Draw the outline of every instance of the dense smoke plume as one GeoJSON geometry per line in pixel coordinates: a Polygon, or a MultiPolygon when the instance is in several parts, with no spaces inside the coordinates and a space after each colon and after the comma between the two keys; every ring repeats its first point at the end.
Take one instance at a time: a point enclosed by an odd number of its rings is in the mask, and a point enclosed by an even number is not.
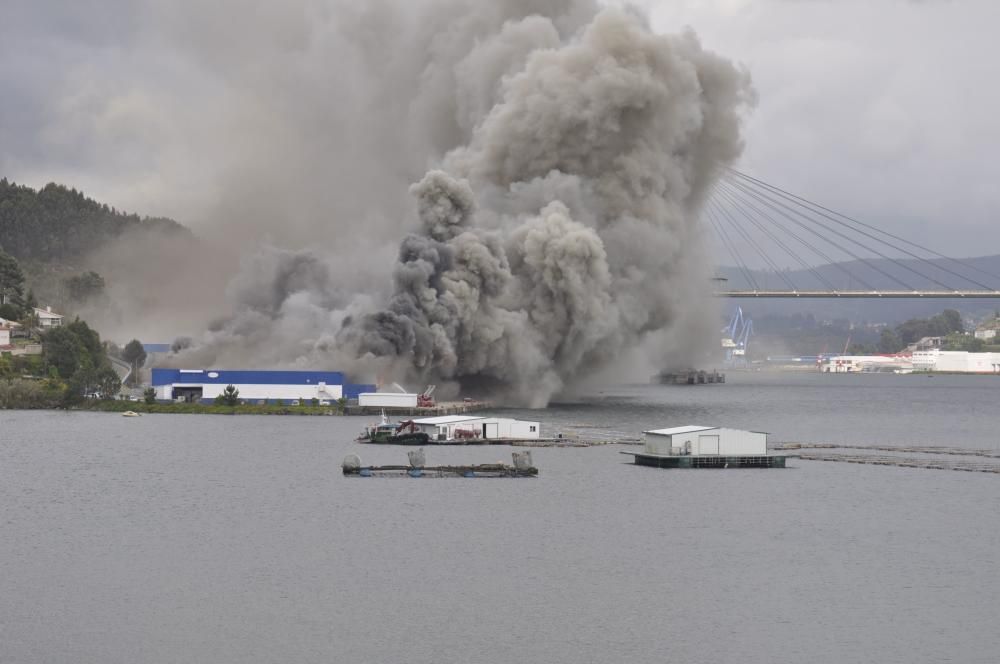
{"type": "MultiPolygon", "coordinates": [[[[358,162],[352,174],[348,154],[328,153],[331,189],[353,200],[330,206],[330,226],[317,232],[318,247],[306,249],[274,240],[243,260],[227,291],[234,310],[175,359],[184,365],[339,366],[361,377],[439,383],[446,394],[463,390],[493,395],[514,403],[541,405],[579,380],[631,354],[647,358],[646,373],[662,362],[686,363],[701,346],[715,316],[706,303],[710,272],[701,250],[697,213],[720,170],[740,155],[740,115],[753,100],[747,73],[700,46],[695,34],[655,35],[640,13],[567,0],[494,3],[455,0],[402,8],[385,2],[335,14],[339,60],[328,66],[349,68],[332,76],[353,83],[341,91],[338,111],[374,116],[328,128],[358,162]],[[357,181],[367,173],[380,188],[357,181]],[[360,139],[349,133],[359,127],[369,133],[360,139]],[[402,200],[407,184],[415,206],[402,200]]],[[[276,231],[297,206],[285,211],[268,208],[276,231]]],[[[288,236],[298,237],[291,219],[288,236]]]]}

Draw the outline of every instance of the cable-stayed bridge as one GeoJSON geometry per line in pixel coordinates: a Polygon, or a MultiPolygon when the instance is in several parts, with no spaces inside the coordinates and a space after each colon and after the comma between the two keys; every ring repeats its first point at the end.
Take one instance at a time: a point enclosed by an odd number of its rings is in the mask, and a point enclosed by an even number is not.
{"type": "Polygon", "coordinates": [[[728,168],[702,212],[704,221],[735,265],[741,286],[735,289],[726,279],[717,280],[716,296],[735,298],[942,299],[1000,299],[1000,276],[975,264],[975,260],[958,260],[735,170],[728,168]],[[798,265],[799,284],[782,265],[798,265]],[[763,265],[765,272],[749,267],[754,264],[763,265]]]}

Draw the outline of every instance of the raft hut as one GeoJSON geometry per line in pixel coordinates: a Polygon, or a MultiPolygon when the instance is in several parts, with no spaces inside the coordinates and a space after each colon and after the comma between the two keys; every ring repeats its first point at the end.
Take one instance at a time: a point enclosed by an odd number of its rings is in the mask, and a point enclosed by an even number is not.
{"type": "Polygon", "coordinates": [[[785,468],[785,456],[767,454],[767,433],[718,427],[689,425],[678,427],[644,431],[644,446],[642,452],[621,452],[633,456],[635,465],[671,468],[785,468]]]}
{"type": "Polygon", "coordinates": [[[417,418],[412,421],[414,427],[419,431],[427,434],[431,441],[513,441],[538,439],[540,435],[540,423],[509,418],[486,417],[467,415],[444,415],[435,417],[417,418]]]}

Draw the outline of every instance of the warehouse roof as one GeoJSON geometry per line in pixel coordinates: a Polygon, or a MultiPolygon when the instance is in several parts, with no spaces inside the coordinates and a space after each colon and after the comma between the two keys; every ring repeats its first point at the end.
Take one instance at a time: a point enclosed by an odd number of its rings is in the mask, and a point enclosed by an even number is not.
{"type": "Polygon", "coordinates": [[[693,425],[685,426],[645,431],[646,434],[663,435],[670,435],[690,433],[715,429],[719,427],[713,427],[693,425]]]}

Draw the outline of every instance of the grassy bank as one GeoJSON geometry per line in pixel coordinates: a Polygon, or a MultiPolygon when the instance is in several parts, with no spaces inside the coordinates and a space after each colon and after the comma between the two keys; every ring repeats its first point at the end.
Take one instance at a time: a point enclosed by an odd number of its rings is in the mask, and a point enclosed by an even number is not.
{"type": "Polygon", "coordinates": [[[338,415],[342,414],[336,407],[305,405],[298,406],[282,405],[246,405],[230,406],[194,403],[161,403],[147,404],[143,402],[100,400],[92,400],[74,407],[75,410],[84,410],[104,412],[122,412],[131,410],[140,413],[197,414],[241,415],[338,415]]]}

